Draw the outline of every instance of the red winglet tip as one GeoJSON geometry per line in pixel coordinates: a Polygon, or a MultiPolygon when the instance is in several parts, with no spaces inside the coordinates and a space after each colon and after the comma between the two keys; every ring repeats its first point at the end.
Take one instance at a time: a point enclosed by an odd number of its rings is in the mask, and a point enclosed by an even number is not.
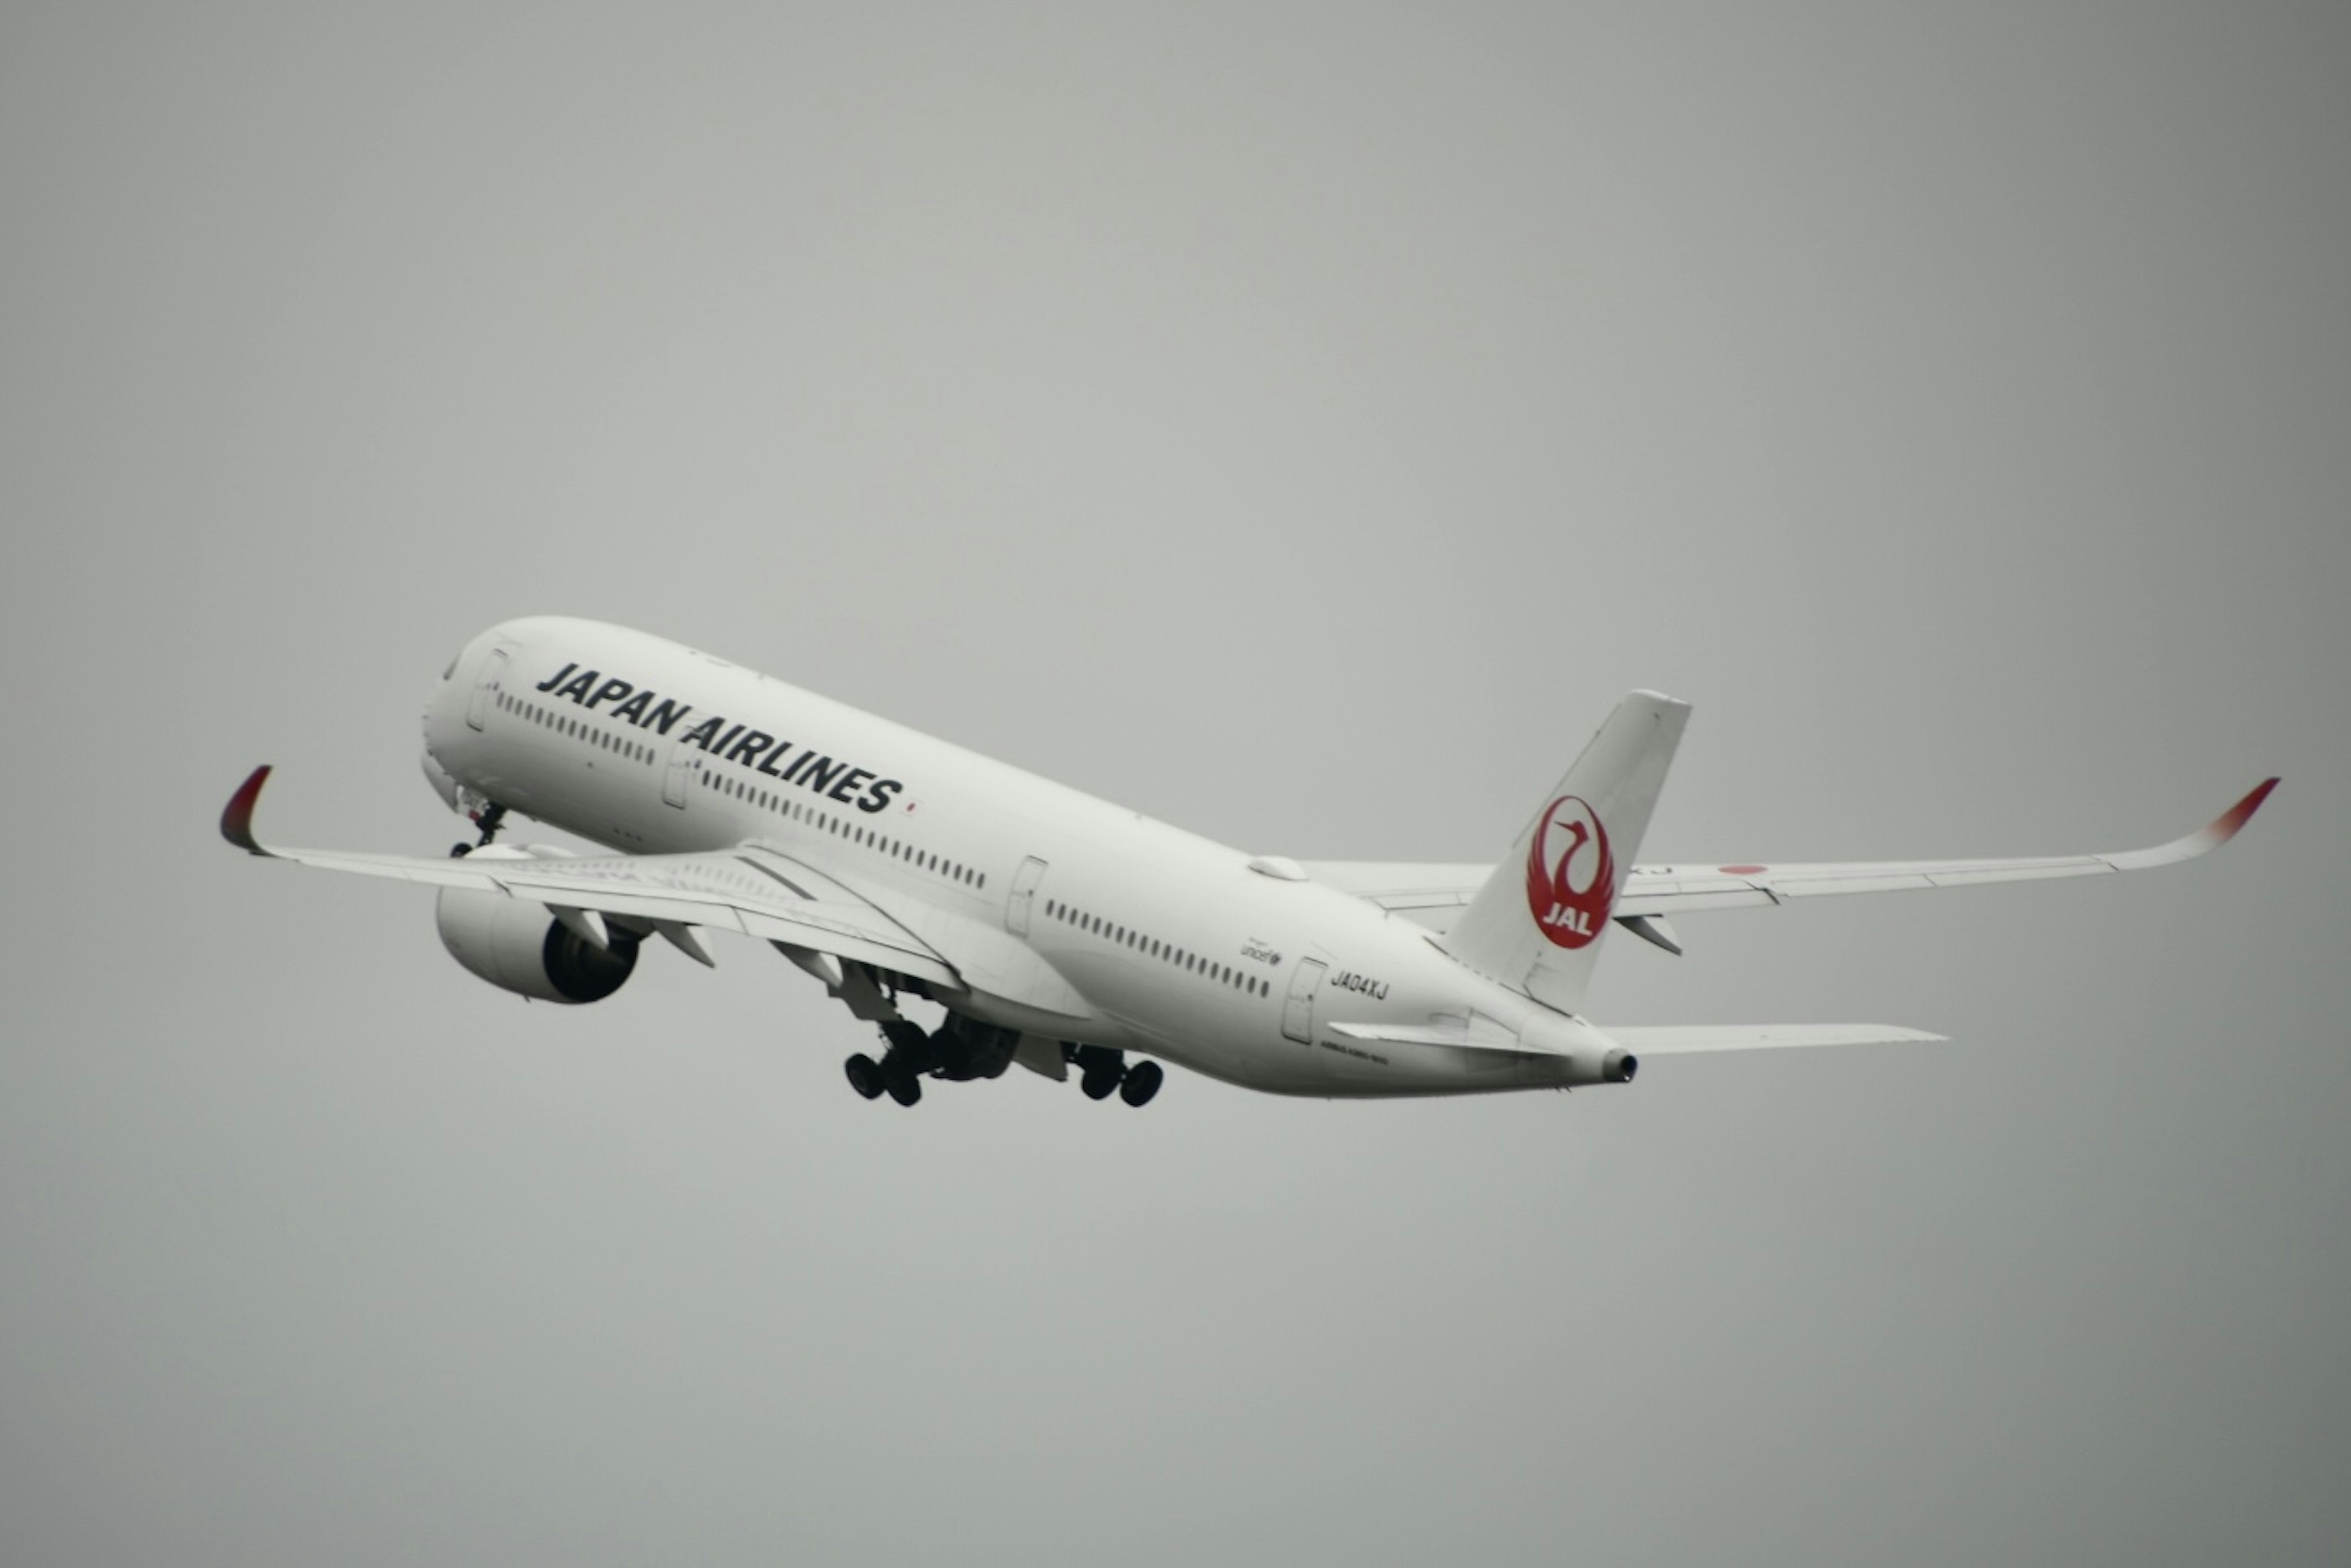
{"type": "Polygon", "coordinates": [[[268,852],[256,841],[252,831],[252,819],[262,789],[271,771],[271,765],[262,765],[256,768],[232,796],[224,811],[221,821],[221,832],[229,842],[253,854],[265,855],[268,852]]]}
{"type": "Polygon", "coordinates": [[[2232,837],[2255,813],[2280,782],[2279,777],[2272,777],[2256,787],[2213,823],[2210,831],[2223,841],[2232,837]]]}

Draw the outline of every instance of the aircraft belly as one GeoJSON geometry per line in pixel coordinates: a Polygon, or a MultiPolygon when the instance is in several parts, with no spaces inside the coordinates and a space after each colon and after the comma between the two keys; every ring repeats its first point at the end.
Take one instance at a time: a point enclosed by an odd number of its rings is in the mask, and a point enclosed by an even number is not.
{"type": "Polygon", "coordinates": [[[999,995],[976,986],[967,995],[955,1000],[956,1010],[987,1023],[1046,1040],[1125,1049],[1138,1045],[1139,1037],[1121,1021],[1096,1011],[1082,1016],[1042,1009],[1019,999],[999,995]]]}
{"type": "Polygon", "coordinates": [[[1285,1040],[1273,1044],[1259,1040],[1172,1039],[1139,1034],[1131,1047],[1222,1082],[1268,1093],[1334,1099],[1418,1098],[1502,1092],[1562,1086],[1543,1065],[1499,1059],[1502,1053],[1413,1050],[1409,1055],[1325,1038],[1311,1047],[1285,1040]]]}

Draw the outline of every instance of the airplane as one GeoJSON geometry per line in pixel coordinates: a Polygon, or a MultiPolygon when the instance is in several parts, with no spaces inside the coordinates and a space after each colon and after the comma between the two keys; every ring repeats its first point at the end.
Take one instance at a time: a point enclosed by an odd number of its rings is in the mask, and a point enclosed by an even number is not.
{"type": "Polygon", "coordinates": [[[882,1055],[851,1054],[844,1072],[859,1096],[915,1105],[926,1082],[998,1078],[1013,1064],[1139,1108],[1160,1092],[1165,1061],[1253,1091],[1331,1098],[1427,1096],[1630,1083],[1643,1058],[1770,1048],[1941,1040],[1928,1031],[1881,1025],[1600,1026],[1579,1010],[1612,926],[1679,955],[1672,915],[1823,896],[2129,872],[2193,859],[2232,839],[2279,783],[2271,777],[2204,829],[2152,848],[2096,855],[1841,863],[1633,863],[1691,710],[1649,690],[1626,695],[1525,821],[1498,865],[1309,862],[1234,849],[661,637],[594,621],[539,615],[485,631],[451,661],[423,713],[423,769],[438,796],[479,830],[443,858],[271,848],[256,838],[252,820],[270,767],[255,768],[224,809],[223,836],[253,855],[436,887],[439,936],[466,970],[523,998],[577,1006],[613,996],[653,938],[708,967],[712,930],[762,938],[880,1033],[882,1055]],[[604,846],[607,855],[497,840],[513,812],[604,846]],[[904,1011],[916,1002],[945,1010],[929,1029],[904,1011]]]}

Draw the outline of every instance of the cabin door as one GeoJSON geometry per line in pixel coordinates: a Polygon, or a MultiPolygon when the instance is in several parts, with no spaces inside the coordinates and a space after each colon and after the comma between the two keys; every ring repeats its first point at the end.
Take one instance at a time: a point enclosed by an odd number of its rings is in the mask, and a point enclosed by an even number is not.
{"type": "Polygon", "coordinates": [[[1016,875],[1010,890],[1006,911],[1006,926],[1013,935],[1025,937],[1029,934],[1034,892],[1048,869],[1046,862],[1034,856],[1025,859],[1016,875]]]}
{"type": "Polygon", "coordinates": [[[1311,1044],[1313,1037],[1313,998],[1322,983],[1327,966],[1319,960],[1301,959],[1294,975],[1285,1002],[1283,1017],[1283,1033],[1289,1039],[1302,1044],[1311,1044]]]}
{"type": "Polygon", "coordinates": [[[697,770],[703,753],[681,735],[671,740],[669,756],[664,775],[662,795],[665,803],[680,810],[685,809],[692,775],[697,770]]]}
{"type": "Polygon", "coordinates": [[[508,667],[510,653],[509,646],[495,647],[485,660],[469,700],[466,716],[468,726],[478,732],[486,727],[487,713],[500,690],[508,667]]]}

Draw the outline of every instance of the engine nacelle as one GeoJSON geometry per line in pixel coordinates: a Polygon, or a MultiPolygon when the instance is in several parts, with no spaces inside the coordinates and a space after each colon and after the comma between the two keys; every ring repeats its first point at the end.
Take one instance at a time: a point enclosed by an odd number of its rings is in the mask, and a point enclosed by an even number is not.
{"type": "Polygon", "coordinates": [[[444,887],[437,897],[436,918],[440,937],[450,954],[468,970],[503,989],[537,999],[569,1004],[599,1001],[617,991],[634,970],[640,940],[632,933],[609,925],[610,946],[601,950],[554,918],[543,904],[501,894],[444,887]]]}

